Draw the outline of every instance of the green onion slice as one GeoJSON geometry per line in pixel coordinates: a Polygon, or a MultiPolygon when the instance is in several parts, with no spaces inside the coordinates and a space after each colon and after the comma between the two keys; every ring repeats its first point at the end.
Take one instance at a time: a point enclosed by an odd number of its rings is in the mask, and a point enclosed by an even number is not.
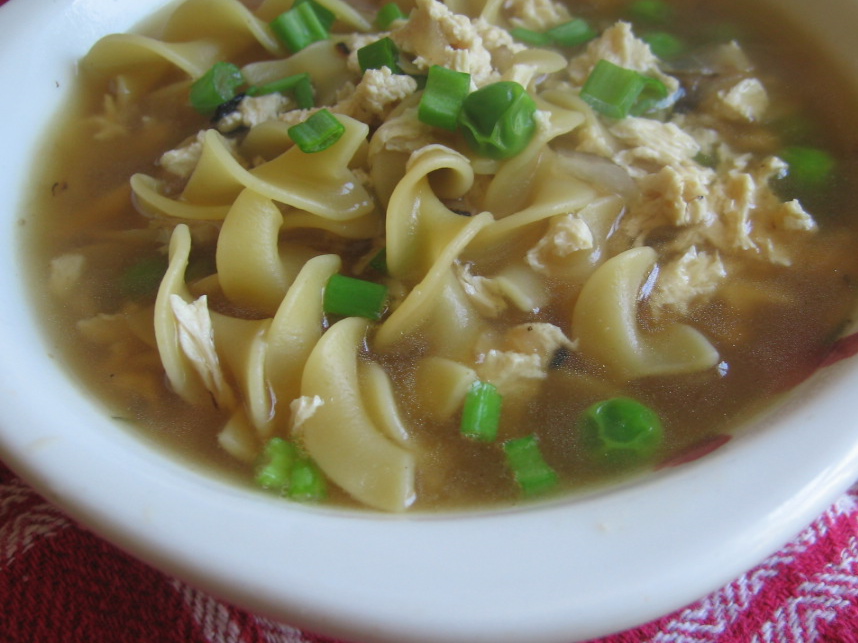
{"type": "Polygon", "coordinates": [[[460,430],[463,435],[472,439],[484,442],[493,442],[497,437],[502,405],[502,397],[495,386],[490,383],[477,380],[473,383],[466,396],[463,409],[460,430]]]}
{"type": "Polygon", "coordinates": [[[584,448],[595,461],[621,465],[637,463],[651,458],[663,442],[663,428],[658,415],[648,407],[634,399],[626,397],[616,397],[593,404],[583,414],[581,424],[581,435],[584,448]]]}
{"type": "Polygon", "coordinates": [[[668,106],[672,99],[665,85],[661,81],[602,59],[595,65],[581,90],[580,97],[594,109],[612,118],[621,119],[631,114],[638,115],[668,106]]]}
{"type": "Polygon", "coordinates": [[[292,6],[293,9],[300,4],[306,3],[310,6],[324,28],[325,28],[329,33],[336,19],[336,15],[331,10],[324,6],[316,0],[295,0],[292,6]]]}
{"type": "Polygon", "coordinates": [[[534,116],[536,109],[535,102],[521,85],[513,81],[500,81],[485,86],[469,94],[464,100],[459,117],[459,125],[465,140],[476,153],[494,159],[504,159],[514,156],[523,150],[531,140],[536,130],[536,123],[534,116]]]}
{"type": "Polygon", "coordinates": [[[295,462],[290,473],[288,495],[292,499],[305,502],[323,500],[327,495],[327,487],[326,478],[316,463],[306,457],[302,457],[295,462]]]}
{"type": "Polygon", "coordinates": [[[520,27],[510,29],[509,33],[516,39],[527,44],[538,47],[544,47],[555,45],[566,47],[573,47],[581,45],[597,37],[598,33],[592,28],[588,22],[579,17],[553,27],[544,32],[540,32],[520,27]]]}
{"type": "Polygon", "coordinates": [[[536,31],[521,27],[516,27],[509,30],[510,35],[521,42],[538,47],[546,47],[552,44],[552,39],[545,33],[536,31]]]}
{"type": "Polygon", "coordinates": [[[781,157],[788,165],[788,180],[798,187],[814,189],[824,186],[830,179],[833,173],[836,163],[834,159],[828,152],[815,147],[794,145],[786,148],[781,152],[781,157]]]}
{"type": "Polygon", "coordinates": [[[324,499],[327,494],[327,484],[324,475],[319,468],[295,443],[274,436],[265,445],[256,471],[255,480],[258,486],[277,492],[292,499],[302,501],[316,501],[324,499]]]}
{"type": "Polygon", "coordinates": [[[313,153],[322,151],[330,147],[340,139],[345,131],[345,126],[330,112],[326,109],[321,109],[313,114],[304,121],[291,127],[287,131],[290,137],[301,150],[306,153],[313,153]]]}
{"type": "Polygon", "coordinates": [[[292,468],[299,456],[299,451],[296,445],[279,437],[273,437],[265,444],[261,458],[256,470],[255,481],[261,487],[267,489],[282,489],[288,486],[292,468]]]}
{"type": "Polygon", "coordinates": [[[398,74],[403,73],[398,64],[399,51],[392,39],[388,37],[384,37],[359,49],[357,53],[358,62],[363,73],[370,69],[380,69],[387,66],[392,72],[398,74]]]}
{"type": "Polygon", "coordinates": [[[299,108],[306,109],[313,107],[315,104],[314,92],[309,73],[304,73],[292,75],[269,83],[248,88],[246,92],[247,96],[258,96],[276,93],[280,93],[291,92],[299,108]]]}
{"type": "Polygon", "coordinates": [[[640,75],[643,83],[637,99],[631,108],[630,113],[637,116],[658,110],[666,107],[670,105],[672,100],[667,88],[660,80],[648,76],[640,75]]]}
{"type": "Polygon", "coordinates": [[[545,461],[541,452],[538,441],[535,435],[529,435],[524,437],[509,440],[503,443],[503,448],[509,468],[512,470],[515,479],[519,486],[526,495],[536,495],[549,490],[558,483],[558,475],[545,461]]]}
{"type": "Polygon", "coordinates": [[[271,21],[270,28],[278,39],[294,54],[315,42],[325,40],[329,37],[329,29],[326,25],[327,21],[326,16],[317,11],[316,5],[321,6],[311,0],[306,0],[296,4],[289,10],[281,14],[271,21]]]}
{"type": "Polygon", "coordinates": [[[673,7],[663,0],[636,0],[629,5],[628,14],[635,21],[651,24],[666,24],[671,22],[674,17],[674,11],[673,7]]]}
{"type": "Polygon", "coordinates": [[[458,128],[458,117],[465,99],[470,91],[470,74],[456,71],[434,64],[429,70],[426,85],[418,107],[418,117],[420,121],[431,126],[453,131],[458,128]]]}
{"type": "Polygon", "coordinates": [[[608,116],[619,119],[627,116],[643,88],[642,76],[636,71],[624,68],[603,59],[597,62],[584,84],[580,94],[581,98],[596,110],[608,116]]]}
{"type": "Polygon", "coordinates": [[[323,299],[323,309],[325,313],[347,317],[354,316],[377,320],[381,318],[386,308],[388,295],[388,289],[386,285],[336,274],[331,276],[325,288],[323,299]]]}
{"type": "Polygon", "coordinates": [[[671,33],[660,31],[655,31],[641,35],[641,39],[648,44],[653,54],[663,60],[669,60],[677,57],[686,51],[686,46],[683,41],[671,33]]]}
{"type": "Polygon", "coordinates": [[[396,20],[408,18],[402,10],[395,2],[389,2],[381,7],[376,14],[375,23],[376,27],[382,31],[387,31],[396,20]]]}
{"type": "Polygon", "coordinates": [[[579,18],[577,18],[558,25],[547,30],[544,34],[555,44],[567,47],[573,47],[581,45],[597,37],[598,33],[592,28],[588,22],[579,18]]]}
{"type": "Polygon", "coordinates": [[[190,102],[194,109],[203,114],[211,114],[222,104],[236,97],[237,89],[246,82],[241,71],[234,63],[221,61],[215,64],[204,74],[191,85],[190,94],[190,102]]]}
{"type": "Polygon", "coordinates": [[[293,89],[293,93],[297,106],[301,109],[308,109],[315,106],[315,92],[309,74],[303,75],[293,89]]]}

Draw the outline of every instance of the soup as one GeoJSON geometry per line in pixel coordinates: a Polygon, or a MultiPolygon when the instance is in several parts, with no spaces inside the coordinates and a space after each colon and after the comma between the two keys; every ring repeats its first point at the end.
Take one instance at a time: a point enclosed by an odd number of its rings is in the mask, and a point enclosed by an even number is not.
{"type": "Polygon", "coordinates": [[[143,33],[104,37],[81,62],[80,88],[52,134],[50,159],[39,176],[43,200],[28,225],[36,291],[51,330],[75,374],[109,403],[112,413],[189,460],[293,500],[361,506],[388,511],[456,509],[515,503],[602,485],[711,449],[819,366],[850,319],[855,271],[850,108],[833,70],[798,33],[755,6],[693,2],[435,2],[394,5],[188,0],[143,33]]]}

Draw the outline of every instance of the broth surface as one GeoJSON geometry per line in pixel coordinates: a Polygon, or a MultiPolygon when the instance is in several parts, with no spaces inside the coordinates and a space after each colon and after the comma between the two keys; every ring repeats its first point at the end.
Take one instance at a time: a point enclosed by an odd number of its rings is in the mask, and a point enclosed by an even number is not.
{"type": "MultiPolygon", "coordinates": [[[[677,122],[716,133],[729,149],[731,163],[747,154],[749,173],[791,145],[826,150],[836,161],[835,176],[820,188],[803,188],[776,174],[766,179],[782,202],[796,197],[815,222],[815,230],[800,233],[781,222],[773,223],[771,249],[726,251],[705,235],[695,248],[724,259],[728,274],[710,290],[676,305],[655,306],[672,265],[683,252],[682,235],[694,226],[650,225],[631,198],[623,200],[606,229],[602,251],[610,257],[644,246],[658,252],[657,272],[649,272],[633,306],[642,340],[680,323],[694,328],[718,353],[714,364],[687,372],[621,377],[578,341],[572,315],[588,278],[604,263],[594,261],[583,277],[571,278],[567,264],[538,272],[525,258],[545,237],[549,216],[495,242],[480,240],[463,246],[447,273],[453,285],[440,290],[434,312],[399,341],[383,341],[384,327],[430,270],[411,265],[422,260],[420,250],[399,251],[399,274],[387,275],[367,265],[391,235],[383,233],[391,191],[374,180],[373,165],[409,160],[386,148],[373,158],[373,137],[417,100],[420,89],[371,116],[366,144],[348,162],[369,189],[380,230],[340,234],[318,225],[283,225],[276,240],[280,247],[308,249],[308,255],[339,254],[344,274],[389,285],[391,302],[381,321],[372,323],[357,350],[358,380],[366,400],[371,365],[380,365],[392,384],[396,408],[408,430],[407,448],[416,461],[414,508],[426,511],[518,503],[523,497],[498,444],[506,440],[536,434],[543,456],[561,480],[551,494],[587,489],[651,469],[734,431],[815,369],[849,321],[855,304],[856,256],[854,100],[830,63],[815,56],[813,43],[756,3],[677,1],[666,4],[675,14],[663,25],[634,13],[631,3],[593,0],[565,4],[571,16],[583,18],[601,33],[629,20],[637,37],[665,30],[683,39],[685,52],[661,64],[662,72],[679,80],[682,95],[664,111],[646,117],[658,122],[677,122]],[[544,356],[541,375],[515,380],[505,398],[496,444],[464,439],[460,433],[461,409],[442,419],[425,394],[422,366],[430,356],[464,365],[488,381],[489,352],[527,354],[525,349],[508,349],[514,337],[549,323],[566,337],[544,356]],[[653,458],[622,468],[591,457],[579,429],[582,415],[593,403],[618,396],[632,397],[658,413],[666,435],[653,458]],[[468,275],[494,279],[511,265],[526,273],[516,290],[539,301],[528,309],[506,297],[503,310],[488,314],[468,297],[468,275]],[[737,78],[760,80],[769,102],[763,118],[735,119],[713,117],[712,96],[737,78]],[[738,41],[753,67],[730,75],[712,51],[738,41]]],[[[290,401],[273,396],[271,425],[251,427],[238,373],[226,353],[243,350],[274,316],[271,311],[225,295],[218,246],[223,220],[182,219],[154,211],[128,183],[133,175],[153,177],[162,196],[182,203],[190,179],[169,170],[162,154],[186,148],[196,133],[215,127],[211,116],[198,114],[188,103],[188,75],[173,67],[151,84],[133,69],[115,75],[86,69],[79,89],[50,136],[49,154],[33,185],[39,200],[26,225],[33,289],[49,332],[74,377],[106,403],[112,415],[183,458],[250,485],[265,441],[273,435],[303,441],[290,401]],[[217,344],[237,404],[188,403],[166,376],[152,318],[172,236],[179,223],[188,224],[193,244],[184,278],[194,299],[206,295],[209,309],[243,333],[217,344]],[[240,414],[255,456],[238,458],[217,437],[240,414]]],[[[466,196],[446,194],[439,172],[432,187],[449,213],[466,213],[472,223],[483,210],[500,166],[470,155],[477,176],[466,196]]],[[[659,170],[637,161],[617,184],[615,168],[593,170],[589,203],[612,204],[631,183],[647,199],[647,179],[659,170]]],[[[222,132],[248,166],[258,168],[292,147],[287,138],[253,139],[259,124],[222,132]]],[[[583,147],[581,126],[553,139],[549,147],[559,157],[595,153],[583,147]]],[[[240,66],[277,58],[255,43],[231,53],[229,60],[240,66]]],[[[362,503],[330,480],[327,501],[347,505],[362,503]]],[[[436,139],[468,157],[459,135],[443,132],[436,139]]],[[[553,48],[571,61],[585,54],[588,45],[553,48]]],[[[493,221],[503,221],[530,205],[527,200],[510,213],[492,212],[493,221]]],[[[338,316],[322,315],[320,334],[337,326],[338,316]]],[[[554,89],[550,79],[532,82],[541,94],[554,89]]],[[[278,4],[266,1],[250,8],[261,15],[278,4]]],[[[702,153],[693,163],[723,171],[702,153]]],[[[277,202],[286,222],[297,208],[277,202]]],[[[376,5],[358,6],[371,23],[376,5]]],[[[765,238],[763,223],[748,224],[759,237],[765,238]]],[[[596,115],[606,129],[621,122],[596,115]]],[[[217,195],[199,206],[222,205],[217,195]]],[[[506,15],[504,29],[519,24],[506,15]]],[[[305,380],[300,395],[312,399],[305,380]]],[[[505,367],[493,376],[504,383],[505,367]]],[[[334,34],[354,31],[340,25],[334,34]]]]}

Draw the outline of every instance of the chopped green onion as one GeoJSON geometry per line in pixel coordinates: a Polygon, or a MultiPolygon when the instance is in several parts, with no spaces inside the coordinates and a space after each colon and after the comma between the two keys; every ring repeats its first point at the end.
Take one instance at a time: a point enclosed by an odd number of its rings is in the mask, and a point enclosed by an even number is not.
{"type": "Polygon", "coordinates": [[[630,110],[631,114],[637,116],[651,112],[668,106],[672,102],[668,90],[665,84],[659,80],[645,75],[641,75],[643,83],[642,87],[637,99],[630,110]]]}
{"type": "Polygon", "coordinates": [[[288,486],[291,471],[295,462],[299,457],[299,452],[296,445],[279,437],[273,437],[265,444],[260,462],[257,468],[255,480],[258,485],[266,489],[281,489],[288,486]]]}
{"type": "Polygon", "coordinates": [[[249,87],[246,93],[249,96],[258,96],[276,93],[292,92],[299,108],[306,109],[313,107],[315,103],[314,93],[309,73],[304,73],[292,75],[267,84],[249,87]]]}
{"type": "Polygon", "coordinates": [[[458,117],[464,101],[470,90],[470,74],[456,71],[434,64],[429,70],[426,86],[418,107],[418,117],[420,121],[431,126],[453,131],[457,130],[458,122],[458,117]]]}
{"type": "Polygon", "coordinates": [[[155,294],[168,267],[167,257],[163,255],[158,255],[144,258],[127,268],[120,279],[119,288],[121,294],[125,297],[139,299],[155,294]]]}
{"type": "Polygon", "coordinates": [[[203,114],[213,113],[220,105],[233,99],[236,95],[236,90],[246,82],[241,71],[234,63],[220,61],[215,64],[204,74],[191,85],[190,94],[190,102],[194,109],[203,114]]]}
{"type": "Polygon", "coordinates": [[[573,47],[583,44],[596,37],[598,33],[584,19],[574,19],[553,27],[544,32],[540,32],[520,27],[510,29],[509,33],[516,39],[532,46],[543,47],[554,45],[573,47]]]}
{"type": "Polygon", "coordinates": [[[491,442],[497,438],[502,402],[502,398],[496,387],[490,383],[477,380],[473,383],[466,396],[463,409],[460,429],[462,434],[469,438],[485,442],[491,442]]]}
{"type": "Polygon", "coordinates": [[[517,27],[509,30],[510,35],[517,40],[530,45],[540,47],[550,46],[552,44],[552,40],[545,32],[539,32],[521,27],[517,27]]]}
{"type": "Polygon", "coordinates": [[[669,60],[675,58],[683,53],[686,48],[685,44],[675,35],[661,31],[654,31],[641,36],[641,39],[648,44],[652,53],[660,59],[665,60],[669,60]]]}
{"type": "Polygon", "coordinates": [[[538,440],[534,434],[520,438],[512,439],[503,443],[503,448],[508,465],[512,471],[516,481],[526,495],[535,495],[546,491],[557,485],[558,475],[545,461],[540,450],[538,440]]]}
{"type": "Polygon", "coordinates": [[[336,15],[332,11],[315,0],[295,0],[292,6],[293,9],[300,4],[306,3],[311,7],[325,29],[326,29],[329,33],[336,19],[336,15]]]}
{"type": "Polygon", "coordinates": [[[644,75],[636,71],[618,66],[602,58],[595,65],[580,92],[581,98],[596,110],[610,117],[618,119],[624,118],[630,114],[638,115],[667,106],[671,100],[666,87],[661,81],[644,75]]]}
{"type": "Polygon", "coordinates": [[[363,73],[370,69],[380,69],[387,66],[393,73],[400,74],[401,70],[398,64],[398,58],[399,54],[398,49],[392,39],[388,37],[384,37],[359,49],[357,53],[358,62],[363,73]]]}
{"type": "Polygon", "coordinates": [[[323,308],[325,313],[348,317],[355,316],[375,320],[380,319],[386,307],[388,295],[388,289],[386,285],[336,274],[331,276],[325,288],[323,299],[323,308]]]}
{"type": "Polygon", "coordinates": [[[585,449],[594,460],[615,464],[629,464],[647,460],[652,457],[663,441],[663,428],[658,415],[648,407],[631,398],[625,397],[616,397],[599,402],[591,406],[584,412],[581,425],[582,437],[585,449]]]}
{"type": "Polygon", "coordinates": [[[781,154],[781,158],[788,164],[788,180],[798,187],[814,189],[822,186],[830,180],[836,164],[834,159],[828,152],[815,147],[795,145],[785,148],[781,154]]]}
{"type": "Polygon", "coordinates": [[[628,15],[634,20],[650,24],[665,24],[671,22],[674,17],[674,9],[668,3],[663,0],[637,0],[629,5],[628,10],[628,15]]]}
{"type": "Polygon", "coordinates": [[[581,45],[597,37],[598,33],[585,20],[578,18],[555,26],[547,30],[545,33],[554,44],[567,47],[573,47],[581,45]]]}
{"type": "Polygon", "coordinates": [[[327,494],[327,485],[324,475],[318,467],[298,446],[291,442],[275,436],[266,443],[256,471],[255,480],[260,487],[278,492],[292,499],[302,501],[315,501],[323,499],[327,494]]]}
{"type": "Polygon", "coordinates": [[[407,16],[395,2],[389,2],[379,9],[375,19],[375,24],[378,29],[382,31],[387,31],[395,20],[405,19],[407,16]]]}
{"type": "Polygon", "coordinates": [[[337,142],[345,132],[345,126],[330,112],[326,109],[321,109],[313,114],[304,121],[289,128],[288,135],[304,153],[313,153],[325,150],[337,142]]]}
{"type": "Polygon", "coordinates": [[[386,251],[386,247],[382,247],[370,261],[369,266],[381,274],[388,275],[388,269],[386,251]]]}
{"type": "Polygon", "coordinates": [[[296,4],[289,10],[281,14],[271,21],[270,28],[278,39],[294,54],[315,42],[325,40],[329,37],[329,30],[326,26],[326,19],[324,15],[320,16],[314,7],[315,3],[308,0],[296,4]]]}
{"type": "Polygon", "coordinates": [[[536,122],[534,118],[536,107],[535,102],[520,84],[512,81],[501,81],[484,86],[465,97],[459,117],[459,125],[464,137],[471,148],[480,155],[495,159],[503,159],[511,157],[522,151],[531,140],[536,130],[536,122]]]}
{"type": "Polygon", "coordinates": [[[304,457],[297,460],[292,467],[289,483],[288,496],[293,499],[301,501],[318,501],[324,499],[327,495],[327,485],[324,475],[316,464],[308,458],[304,457]]]}
{"type": "Polygon", "coordinates": [[[581,98],[596,110],[611,117],[619,119],[626,117],[637,99],[643,87],[642,76],[636,71],[618,66],[602,58],[596,64],[589,75],[580,93],[581,98]]]}
{"type": "Polygon", "coordinates": [[[309,74],[302,76],[293,89],[293,93],[297,106],[301,109],[308,109],[315,106],[315,93],[309,74]]]}

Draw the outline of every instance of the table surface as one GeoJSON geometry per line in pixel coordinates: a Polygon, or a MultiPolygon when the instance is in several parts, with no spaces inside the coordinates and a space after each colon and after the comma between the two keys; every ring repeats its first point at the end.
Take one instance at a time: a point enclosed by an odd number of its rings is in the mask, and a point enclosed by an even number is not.
{"type": "MultiPolygon", "coordinates": [[[[332,639],[299,630],[244,611],[146,565],[86,530],[42,498],[0,463],[0,633],[2,643],[44,642],[65,643],[336,643],[332,639]]],[[[630,643],[644,641],[663,643],[721,642],[738,643],[794,643],[825,642],[858,643],[858,485],[854,486],[784,548],[723,588],[681,610],[638,628],[601,639],[599,643],[630,643]]]]}
{"type": "MultiPolygon", "coordinates": [[[[347,643],[297,629],[247,612],[152,568],[96,536],[43,499],[0,462],[0,643],[49,642],[59,643],[347,643]]],[[[858,643],[858,483],[785,547],[723,588],[678,611],[637,628],[599,639],[599,643],[698,643],[702,642],[757,643],[798,643],[821,642],[858,643]]]]}

